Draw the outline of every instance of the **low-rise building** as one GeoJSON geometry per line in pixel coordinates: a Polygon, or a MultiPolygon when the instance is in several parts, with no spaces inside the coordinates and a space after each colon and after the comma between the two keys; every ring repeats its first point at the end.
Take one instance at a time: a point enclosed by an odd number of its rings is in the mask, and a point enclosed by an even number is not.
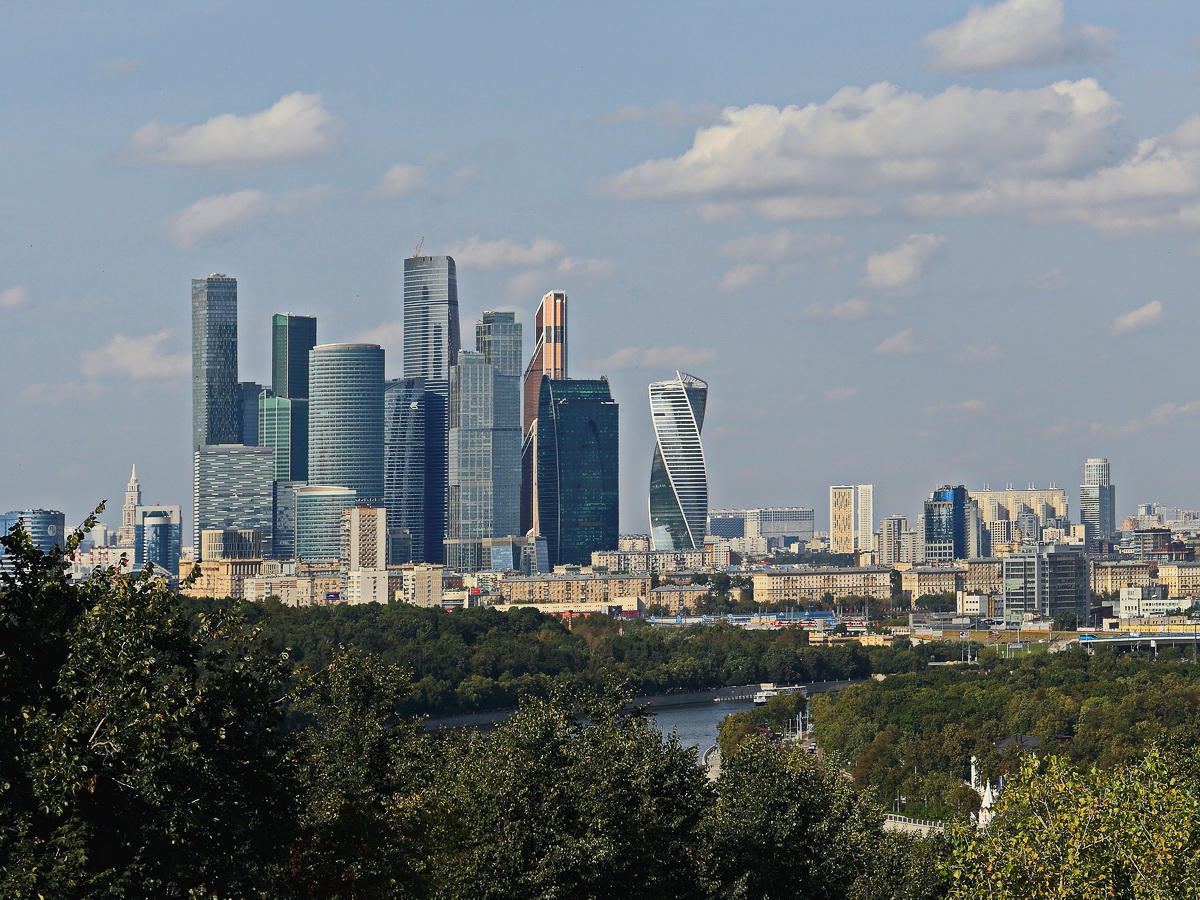
{"type": "Polygon", "coordinates": [[[495,582],[494,587],[508,605],[571,604],[598,602],[608,603],[621,599],[635,598],[644,604],[650,596],[650,575],[599,574],[555,575],[536,576],[507,576],[495,582]]]}
{"type": "Polygon", "coordinates": [[[891,594],[891,569],[886,567],[852,567],[848,568],[814,567],[813,568],[771,569],[756,572],[752,575],[753,595],[755,601],[762,604],[772,603],[787,604],[820,600],[827,593],[836,598],[856,596],[887,600],[891,594]]]}
{"type": "Polygon", "coordinates": [[[1126,587],[1143,587],[1154,583],[1151,573],[1151,563],[1143,561],[1105,561],[1093,560],[1090,567],[1091,589],[1093,593],[1110,593],[1117,592],[1126,587]]]}
{"type": "Polygon", "coordinates": [[[664,573],[703,569],[705,565],[705,551],[701,549],[672,551],[634,550],[626,551],[618,550],[592,552],[592,567],[596,569],[605,569],[611,572],[629,573],[637,575],[655,573],[664,573]]]}

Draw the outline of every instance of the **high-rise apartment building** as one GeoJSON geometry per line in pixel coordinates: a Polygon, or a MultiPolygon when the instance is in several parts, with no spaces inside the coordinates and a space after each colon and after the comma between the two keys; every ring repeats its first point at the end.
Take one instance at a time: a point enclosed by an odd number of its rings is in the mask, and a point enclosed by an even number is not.
{"type": "Polygon", "coordinates": [[[124,547],[133,546],[136,539],[135,532],[137,514],[136,510],[141,503],[141,495],[140,486],[136,476],[136,466],[134,465],[131,471],[131,476],[125,490],[122,511],[121,525],[117,533],[117,544],[124,547]]]}
{"type": "Polygon", "coordinates": [[[193,449],[206,445],[240,443],[241,431],[238,415],[237,386],[237,283],[235,278],[214,273],[206,278],[192,280],[192,327],[193,449]]]}
{"type": "Polygon", "coordinates": [[[550,565],[589,564],[592,551],[615,548],[618,537],[619,491],[618,465],[619,431],[618,405],[612,398],[607,380],[554,380],[543,377],[536,423],[537,428],[535,471],[537,498],[534,529],[546,538],[550,565]]]}
{"type": "Polygon", "coordinates": [[[906,543],[905,534],[909,532],[908,520],[905,516],[896,514],[883,519],[880,524],[878,555],[878,564],[882,566],[891,566],[901,563],[913,563],[911,537],[906,543]]]}
{"type": "Polygon", "coordinates": [[[1084,481],[1080,488],[1080,521],[1085,527],[1089,546],[1093,546],[1095,541],[1111,541],[1117,529],[1115,506],[1115,486],[1111,483],[1109,464],[1107,458],[1088,458],[1085,463],[1084,481]]]}
{"type": "Polygon", "coordinates": [[[389,529],[407,531],[411,544],[411,562],[425,562],[425,450],[426,396],[424,378],[405,378],[387,382],[384,394],[384,504],[389,529]]]}
{"type": "Polygon", "coordinates": [[[829,493],[830,519],[829,552],[843,554],[855,552],[856,533],[854,516],[855,512],[855,489],[853,485],[830,486],[829,493]]]}
{"type": "Polygon", "coordinates": [[[650,383],[649,399],[656,446],[652,459],[649,495],[650,528],[654,551],[699,549],[703,547],[708,513],[708,496],[706,466],[700,436],[705,414],[708,386],[702,380],[678,371],[674,380],[650,383]]]}
{"type": "Polygon", "coordinates": [[[193,546],[199,552],[201,548],[200,532],[211,529],[253,529],[263,532],[266,551],[270,555],[274,521],[273,456],[270,448],[227,444],[202,446],[194,451],[194,501],[193,546]]]}
{"type": "Polygon", "coordinates": [[[542,379],[567,380],[567,294],[563,291],[551,291],[543,296],[534,319],[534,349],[523,376],[521,507],[521,531],[528,532],[534,527],[537,514],[537,430],[535,423],[538,414],[542,379]]]}
{"type": "Polygon", "coordinates": [[[875,547],[873,503],[873,484],[858,484],[856,490],[855,517],[856,515],[855,544],[856,551],[873,552],[875,547]]]}
{"type": "Polygon", "coordinates": [[[365,502],[383,502],[383,425],[384,351],[376,344],[327,344],[314,347],[310,354],[309,379],[310,396],[309,415],[309,479],[310,484],[343,486],[355,490],[358,500],[365,502]]]}
{"type": "Polygon", "coordinates": [[[449,256],[415,256],[404,260],[404,378],[424,378],[426,395],[425,458],[425,557],[432,562],[441,562],[446,531],[446,516],[448,504],[448,447],[450,371],[456,363],[460,347],[459,311],[455,262],[449,256]]]}

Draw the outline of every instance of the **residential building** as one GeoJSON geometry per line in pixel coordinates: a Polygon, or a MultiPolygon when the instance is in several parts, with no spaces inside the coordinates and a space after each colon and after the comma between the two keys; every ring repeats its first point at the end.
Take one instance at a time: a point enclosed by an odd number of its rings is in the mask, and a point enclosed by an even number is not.
{"type": "MultiPolygon", "coordinates": [[[[1159,583],[1164,587],[1169,598],[1193,600],[1200,599],[1200,562],[1166,562],[1157,564],[1157,575],[1159,583]]],[[[1186,607],[1190,604],[1173,604],[1186,607]]]]}
{"type": "Polygon", "coordinates": [[[752,576],[754,602],[784,604],[808,603],[821,600],[826,593],[837,599],[850,596],[888,599],[891,595],[891,569],[884,567],[855,567],[839,568],[822,567],[818,568],[772,569],[756,571],[752,576]]]}
{"type": "Polygon", "coordinates": [[[439,565],[425,564],[400,566],[401,585],[399,599],[403,602],[422,607],[441,607],[443,597],[443,567],[439,565]]]}
{"type": "Polygon", "coordinates": [[[591,554],[591,566],[596,569],[634,574],[667,573],[686,571],[698,571],[706,568],[706,554],[703,547],[698,549],[689,549],[658,551],[615,550],[595,551],[591,554]]]}
{"type": "Polygon", "coordinates": [[[551,574],[532,576],[503,576],[495,582],[494,588],[508,605],[539,604],[570,604],[614,601],[620,598],[637,598],[645,602],[649,595],[651,578],[647,575],[587,574],[551,574]]]}
{"type": "Polygon", "coordinates": [[[1009,485],[1002,490],[993,490],[986,486],[981,490],[970,490],[970,497],[977,502],[982,523],[987,530],[992,545],[1019,540],[1038,542],[1041,538],[1041,528],[1066,528],[1069,523],[1068,497],[1066,491],[1051,484],[1047,489],[1038,489],[1031,484],[1027,489],[1016,489],[1009,485]],[[1019,538],[1015,533],[1020,530],[1019,538]]]}
{"type": "Polygon", "coordinates": [[[215,273],[206,278],[192,280],[192,377],[193,399],[192,440],[193,450],[206,445],[227,445],[240,443],[241,429],[238,414],[237,387],[237,279],[215,273]]]}
{"type": "Polygon", "coordinates": [[[708,385],[698,378],[677,371],[675,380],[650,383],[649,396],[655,445],[651,468],[649,496],[649,516],[652,541],[655,550],[670,551],[703,547],[707,521],[708,493],[706,467],[700,436],[705,414],[708,385]]]}
{"type": "Polygon", "coordinates": [[[860,484],[855,487],[856,494],[855,513],[856,518],[855,539],[855,547],[857,551],[869,553],[875,551],[875,545],[873,503],[873,492],[874,486],[870,484],[860,484]]]}
{"type": "Polygon", "coordinates": [[[194,451],[194,500],[193,546],[200,550],[200,534],[206,529],[257,529],[265,534],[264,552],[269,556],[273,551],[274,491],[273,487],[274,457],[270,448],[225,444],[201,446],[194,451]]]}
{"type": "Polygon", "coordinates": [[[309,484],[342,486],[355,491],[359,501],[383,502],[383,391],[384,351],[376,344],[344,343],[319,345],[310,350],[309,381],[309,484]]]}
{"type": "Polygon", "coordinates": [[[448,510],[448,444],[450,373],[457,361],[461,345],[455,260],[447,256],[415,256],[404,260],[404,378],[423,378],[425,390],[425,491],[423,537],[424,557],[433,562],[442,562],[448,510]]]}
{"type": "Polygon", "coordinates": [[[896,514],[883,519],[880,524],[878,554],[878,561],[881,566],[893,566],[900,563],[913,563],[911,538],[906,542],[904,536],[910,532],[907,517],[896,514]]]}
{"type": "Polygon", "coordinates": [[[854,553],[857,534],[856,533],[854,518],[855,507],[854,486],[849,485],[831,486],[829,490],[830,524],[829,552],[839,554],[854,553]]]}
{"type": "MultiPolygon", "coordinates": [[[[1110,594],[1119,592],[1122,588],[1147,586],[1155,582],[1151,577],[1151,564],[1147,561],[1110,561],[1092,560],[1090,570],[1090,580],[1092,594],[1110,594]]],[[[1162,577],[1162,566],[1158,567],[1159,577],[1162,577]]]]}
{"type": "Polygon", "coordinates": [[[536,453],[537,508],[532,533],[546,536],[550,565],[587,564],[594,550],[615,547],[618,536],[619,487],[618,470],[619,432],[618,405],[612,398],[607,379],[559,381],[543,377],[536,423],[537,432],[536,453]]]}

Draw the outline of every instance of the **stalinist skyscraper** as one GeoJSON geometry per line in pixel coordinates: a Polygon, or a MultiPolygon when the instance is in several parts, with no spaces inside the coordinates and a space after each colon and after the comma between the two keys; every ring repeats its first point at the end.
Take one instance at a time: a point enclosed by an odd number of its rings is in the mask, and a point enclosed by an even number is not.
{"type": "Polygon", "coordinates": [[[141,502],[140,486],[136,476],[136,466],[133,465],[130,479],[125,490],[122,514],[121,525],[117,533],[117,545],[125,547],[134,545],[136,537],[136,511],[141,502]]]}

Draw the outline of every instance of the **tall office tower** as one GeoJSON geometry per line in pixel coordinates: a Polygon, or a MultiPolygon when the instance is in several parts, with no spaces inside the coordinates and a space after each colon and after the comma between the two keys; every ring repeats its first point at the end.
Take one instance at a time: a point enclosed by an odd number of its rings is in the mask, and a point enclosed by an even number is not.
{"type": "Polygon", "coordinates": [[[882,566],[892,566],[898,563],[913,563],[912,554],[911,540],[906,542],[904,536],[909,530],[907,518],[902,515],[892,515],[882,520],[880,524],[878,560],[878,564],[882,566]]]}
{"type": "Polygon", "coordinates": [[[384,351],[377,344],[320,344],[310,351],[309,384],[309,479],[310,484],[343,486],[354,490],[360,502],[376,503],[383,501],[383,425],[384,351]]]}
{"type": "Polygon", "coordinates": [[[237,398],[237,414],[239,425],[239,443],[248,446],[259,446],[259,414],[260,396],[264,390],[264,386],[254,382],[238,382],[236,390],[237,398]]]}
{"type": "Polygon", "coordinates": [[[330,563],[339,559],[341,544],[341,524],[343,511],[358,504],[356,492],[350,488],[333,485],[309,485],[295,488],[295,558],[300,561],[330,563]]]}
{"type": "Polygon", "coordinates": [[[855,508],[855,489],[853,485],[830,486],[829,493],[830,515],[829,552],[834,553],[846,554],[854,552],[856,534],[854,518],[855,508]]]}
{"type": "Polygon", "coordinates": [[[121,525],[117,533],[117,545],[126,547],[134,545],[135,541],[136,511],[141,502],[140,486],[136,476],[136,466],[134,465],[131,471],[131,477],[125,489],[121,525]]]}
{"type": "Polygon", "coordinates": [[[182,515],[180,506],[140,506],[136,507],[134,552],[134,568],[141,568],[148,564],[173,575],[178,575],[182,537],[182,515]]]}
{"type": "Polygon", "coordinates": [[[1080,488],[1080,522],[1085,526],[1089,548],[1097,541],[1111,541],[1116,531],[1115,504],[1115,486],[1111,483],[1109,465],[1107,458],[1088,458],[1085,463],[1084,481],[1080,488]]]}
{"type": "MultiPolygon", "coordinates": [[[[924,556],[926,562],[948,562],[959,559],[968,559],[971,555],[969,541],[971,526],[969,522],[970,508],[970,497],[964,486],[944,485],[932,493],[929,500],[924,503],[924,556]]],[[[977,505],[974,514],[978,516],[977,505]]]]}
{"type": "Polygon", "coordinates": [[[237,404],[237,283],[235,278],[214,273],[206,278],[192,280],[192,329],[193,449],[208,445],[239,443],[241,438],[237,404]]]}
{"type": "MultiPolygon", "coordinates": [[[[65,514],[54,510],[34,509],[8,512],[0,516],[0,524],[5,534],[13,527],[19,524],[24,532],[31,540],[35,548],[43,552],[49,552],[57,546],[64,546],[68,537],[65,526],[65,514]]],[[[4,556],[4,549],[0,546],[0,557],[4,556]]]]}
{"type": "Polygon", "coordinates": [[[861,484],[856,486],[856,517],[855,544],[857,551],[872,552],[875,548],[873,505],[873,484],[861,484]]]}
{"type": "Polygon", "coordinates": [[[521,531],[527,532],[534,528],[537,515],[536,448],[537,430],[534,425],[538,413],[543,376],[556,380],[568,380],[567,363],[567,294],[562,291],[551,291],[544,295],[535,314],[534,327],[535,348],[523,376],[521,507],[521,531]]]}
{"type": "Polygon", "coordinates": [[[425,492],[424,555],[429,562],[442,562],[448,500],[447,470],[448,408],[450,370],[456,364],[460,346],[459,314],[455,262],[449,256],[414,256],[404,261],[404,378],[424,378],[426,391],[425,458],[426,471],[425,492]]]}
{"type": "Polygon", "coordinates": [[[276,478],[273,484],[273,556],[278,559],[294,559],[296,554],[295,536],[296,522],[296,489],[306,486],[306,482],[297,480],[283,480],[276,478]]]}
{"type": "Polygon", "coordinates": [[[550,566],[565,564],[590,564],[591,552],[617,546],[619,502],[618,457],[619,442],[618,405],[612,398],[607,379],[589,380],[554,380],[543,377],[536,419],[536,465],[537,503],[535,520],[538,533],[546,538],[550,566]]]}
{"type": "Polygon", "coordinates": [[[408,531],[411,542],[411,561],[425,562],[425,447],[426,395],[424,378],[405,378],[386,382],[384,394],[384,505],[389,529],[408,531]]]}
{"type": "Polygon", "coordinates": [[[287,314],[275,314],[272,319],[272,383],[270,389],[260,395],[258,411],[258,445],[271,447],[275,452],[276,479],[283,481],[307,481],[308,471],[309,354],[316,342],[316,317],[287,314]]]}
{"type": "Polygon", "coordinates": [[[700,436],[705,415],[708,385],[694,376],[677,371],[675,380],[650,383],[649,400],[656,445],[652,459],[649,493],[649,517],[653,550],[660,551],[699,549],[703,547],[708,513],[708,498],[706,468],[700,436]]]}
{"type": "Polygon", "coordinates": [[[461,571],[475,571],[489,566],[482,540],[518,534],[520,526],[520,478],[521,424],[519,378],[521,330],[512,313],[486,312],[476,331],[477,352],[460,352],[458,364],[452,370],[448,451],[449,504],[445,560],[447,567],[461,571]]]}
{"type": "Polygon", "coordinates": [[[263,532],[266,552],[271,553],[274,512],[273,471],[273,456],[271,448],[227,444],[201,446],[194,451],[194,503],[193,546],[198,553],[201,548],[201,531],[214,529],[251,529],[263,532]]]}

